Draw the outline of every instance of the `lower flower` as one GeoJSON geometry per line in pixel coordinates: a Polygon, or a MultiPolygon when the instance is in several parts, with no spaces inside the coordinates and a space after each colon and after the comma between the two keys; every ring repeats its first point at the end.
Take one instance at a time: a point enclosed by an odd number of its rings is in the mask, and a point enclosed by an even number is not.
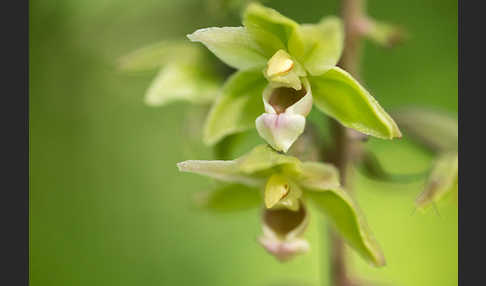
{"type": "Polygon", "coordinates": [[[309,222],[308,213],[302,202],[300,202],[300,206],[298,211],[293,211],[286,208],[274,209],[265,209],[262,216],[263,234],[259,239],[260,244],[271,254],[281,261],[285,261],[295,256],[295,255],[307,252],[310,248],[308,243],[305,239],[301,238],[309,222]]]}

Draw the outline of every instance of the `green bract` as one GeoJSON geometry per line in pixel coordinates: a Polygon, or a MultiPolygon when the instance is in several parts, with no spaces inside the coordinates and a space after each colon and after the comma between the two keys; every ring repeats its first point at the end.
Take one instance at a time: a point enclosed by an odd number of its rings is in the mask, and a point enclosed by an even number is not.
{"type": "MultiPolygon", "coordinates": [[[[377,266],[384,266],[384,259],[380,249],[374,240],[367,226],[363,216],[350,196],[340,188],[338,170],[330,164],[315,162],[301,162],[298,158],[278,153],[269,146],[261,144],[245,155],[235,160],[223,161],[209,161],[193,160],[182,162],[177,164],[180,171],[189,172],[205,175],[226,182],[241,184],[248,186],[248,196],[255,198],[251,190],[261,190],[266,208],[265,214],[266,220],[266,234],[262,243],[268,251],[283,259],[288,257],[289,253],[279,253],[279,241],[286,244],[283,249],[294,249],[296,254],[307,248],[303,241],[292,234],[294,230],[303,228],[307,211],[305,205],[307,200],[312,201],[327,217],[331,223],[345,239],[363,258],[377,266]],[[283,217],[287,218],[278,225],[282,227],[282,222],[288,231],[280,235],[270,232],[272,223],[283,217]],[[288,222],[289,226],[285,226],[288,222]]],[[[226,190],[230,193],[234,190],[242,191],[242,188],[230,187],[226,190]]],[[[224,196],[218,193],[217,197],[229,197],[232,195],[224,196]]],[[[253,205],[253,199],[247,199],[253,205]]]]}
{"type": "Polygon", "coordinates": [[[457,119],[450,114],[444,111],[425,108],[408,107],[399,109],[393,112],[393,115],[402,128],[410,138],[422,144],[427,147],[432,151],[440,153],[443,152],[457,151],[458,147],[458,124],[457,119]]]}
{"type": "Polygon", "coordinates": [[[337,17],[328,17],[316,24],[307,24],[301,25],[272,9],[253,3],[248,6],[243,15],[243,27],[204,28],[188,35],[189,40],[201,42],[225,63],[239,70],[228,82],[215,103],[205,125],[204,140],[207,144],[213,144],[230,134],[248,129],[255,124],[259,134],[276,150],[286,152],[304,130],[306,117],[312,108],[313,98],[319,109],[340,122],[345,126],[353,128],[363,133],[381,138],[390,139],[401,136],[399,129],[393,120],[364,88],[346,72],[336,67],[343,48],[343,25],[337,17]],[[228,120],[229,113],[234,115],[228,120]],[[235,80],[247,78],[252,80],[235,80]]]}
{"type": "Polygon", "coordinates": [[[434,203],[439,201],[447,195],[458,191],[458,153],[446,153],[439,156],[435,163],[429,176],[424,190],[416,200],[416,205],[421,209],[425,209],[434,203]]]}
{"type": "Polygon", "coordinates": [[[421,144],[438,155],[436,160],[428,177],[423,191],[416,200],[417,208],[424,209],[446,197],[448,194],[457,193],[458,189],[458,126],[457,119],[446,112],[432,109],[412,107],[398,109],[394,113],[394,115],[408,136],[413,140],[421,144]]]}
{"type": "Polygon", "coordinates": [[[185,101],[196,104],[205,104],[213,102],[220,91],[222,80],[215,72],[211,70],[211,66],[207,63],[203,53],[199,48],[184,42],[175,42],[164,41],[137,50],[123,57],[119,61],[119,66],[120,70],[135,72],[148,71],[160,69],[157,75],[150,85],[145,94],[145,104],[152,106],[161,106],[174,101],[185,101]]]}

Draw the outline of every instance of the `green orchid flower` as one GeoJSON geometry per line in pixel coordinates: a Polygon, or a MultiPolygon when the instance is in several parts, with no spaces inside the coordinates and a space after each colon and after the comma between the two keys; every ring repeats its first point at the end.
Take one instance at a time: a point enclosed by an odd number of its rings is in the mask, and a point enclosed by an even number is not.
{"type": "Polygon", "coordinates": [[[260,145],[245,155],[234,160],[225,161],[219,160],[214,161],[192,160],[181,162],[177,164],[180,171],[204,175],[232,184],[215,191],[213,195],[206,196],[209,204],[214,207],[219,205],[218,200],[223,206],[219,210],[227,210],[227,206],[233,206],[238,209],[243,209],[242,203],[247,202],[251,207],[263,204],[261,199],[257,205],[254,198],[259,192],[263,198],[264,211],[262,216],[263,228],[263,234],[259,240],[265,249],[279,259],[284,261],[299,253],[303,253],[309,249],[309,245],[302,237],[309,219],[308,201],[312,202],[318,210],[325,214],[330,222],[349,244],[366,260],[376,266],[382,266],[385,262],[380,249],[367,226],[365,219],[353,199],[340,187],[338,170],[332,165],[318,162],[302,162],[296,157],[285,155],[276,151],[268,145],[260,145]]]}
{"type": "Polygon", "coordinates": [[[120,70],[128,72],[143,72],[157,70],[159,71],[145,93],[145,103],[149,106],[157,107],[166,105],[177,101],[200,105],[204,105],[212,103],[219,93],[223,81],[220,75],[217,74],[208,62],[205,52],[198,47],[191,45],[186,42],[174,40],[170,41],[165,40],[136,50],[122,57],[118,61],[118,66],[120,70]]]}
{"type": "Polygon", "coordinates": [[[345,126],[376,137],[390,139],[401,136],[399,129],[393,120],[367,91],[347,72],[336,66],[342,53],[344,33],[341,21],[335,17],[328,17],[315,24],[299,24],[274,10],[252,2],[246,9],[243,15],[243,26],[239,27],[206,28],[198,30],[187,36],[191,41],[200,42],[224,62],[238,71],[227,80],[206,121],[204,131],[204,141],[210,146],[230,134],[243,131],[255,126],[259,134],[276,150],[286,152],[304,130],[306,118],[314,104],[319,109],[345,126]]]}

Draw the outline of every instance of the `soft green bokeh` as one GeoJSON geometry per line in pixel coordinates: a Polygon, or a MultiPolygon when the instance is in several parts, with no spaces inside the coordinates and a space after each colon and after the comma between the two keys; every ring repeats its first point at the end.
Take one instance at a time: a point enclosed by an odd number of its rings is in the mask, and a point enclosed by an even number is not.
{"type": "MultiPolygon", "coordinates": [[[[237,12],[222,13],[217,0],[208,1],[46,0],[30,1],[30,285],[272,285],[322,285],[328,281],[327,248],[321,237],[326,231],[318,213],[313,212],[307,235],[312,251],[286,264],[280,264],[255,241],[260,232],[259,210],[250,210],[235,214],[212,215],[199,210],[192,205],[194,195],[215,186],[204,177],[178,173],[175,163],[189,159],[212,159],[211,150],[198,141],[201,131],[198,125],[205,113],[181,102],[162,108],[147,107],[142,97],[156,73],[126,74],[116,70],[116,60],[121,56],[142,46],[168,38],[181,38],[199,28],[212,26],[239,25],[241,20],[237,12]]],[[[402,25],[411,36],[405,45],[390,49],[379,48],[368,41],[363,49],[363,84],[386,110],[411,104],[438,107],[457,113],[457,1],[430,0],[392,1],[368,1],[368,13],[378,19],[402,25]]],[[[457,207],[454,201],[438,205],[438,214],[432,209],[425,214],[414,212],[414,200],[423,187],[423,182],[401,185],[373,182],[358,175],[355,185],[357,198],[387,259],[387,266],[381,269],[368,266],[355,254],[351,254],[353,271],[365,280],[378,281],[377,285],[438,286],[457,285],[457,207]]],[[[420,172],[430,166],[433,157],[405,139],[390,141],[371,139],[367,144],[391,172],[420,172]]],[[[316,22],[324,16],[337,13],[337,1],[275,1],[264,2],[300,23],[316,22]]],[[[262,141],[253,130],[234,155],[240,155],[262,141]]],[[[323,120],[324,116],[314,109],[310,115],[311,120],[323,120]]]]}

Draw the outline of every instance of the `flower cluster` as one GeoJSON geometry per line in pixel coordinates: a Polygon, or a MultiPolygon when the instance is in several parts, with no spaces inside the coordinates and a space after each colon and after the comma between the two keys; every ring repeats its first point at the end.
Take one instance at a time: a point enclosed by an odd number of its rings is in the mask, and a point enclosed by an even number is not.
{"type": "Polygon", "coordinates": [[[178,164],[179,170],[205,175],[230,184],[218,191],[229,195],[244,190],[243,194],[261,193],[263,197],[263,212],[262,217],[263,235],[258,240],[267,251],[283,261],[308,250],[309,246],[303,235],[309,220],[308,201],[313,203],[352,247],[365,259],[376,266],[384,265],[384,258],[355,202],[340,186],[338,170],[331,164],[314,162],[302,162],[297,158],[285,154],[305,129],[307,116],[315,105],[318,109],[346,126],[365,134],[381,138],[390,139],[402,136],[393,120],[367,91],[347,72],[336,66],[341,55],[344,41],[342,22],[336,17],[326,17],[316,24],[299,24],[274,10],[257,4],[249,4],[243,15],[243,26],[237,27],[207,28],[198,30],[187,36],[191,41],[200,42],[225,63],[238,70],[224,83],[212,107],[204,127],[204,141],[210,145],[231,134],[254,128],[269,145],[258,146],[238,159],[226,161],[211,161],[189,160],[178,164]]]}

